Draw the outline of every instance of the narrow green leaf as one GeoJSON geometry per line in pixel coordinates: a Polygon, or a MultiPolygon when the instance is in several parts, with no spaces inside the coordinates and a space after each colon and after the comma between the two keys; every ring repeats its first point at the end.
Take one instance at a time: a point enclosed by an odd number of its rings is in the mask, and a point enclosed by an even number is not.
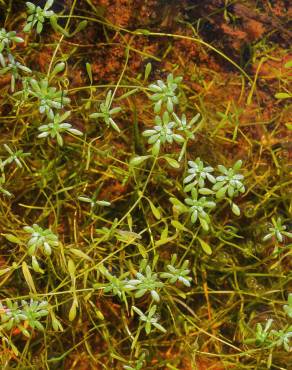
{"type": "Polygon", "coordinates": [[[137,239],[141,239],[141,235],[134,232],[122,230],[117,229],[115,232],[115,235],[118,240],[123,241],[121,242],[131,243],[137,239]]]}
{"type": "Polygon", "coordinates": [[[151,72],[152,68],[152,64],[150,63],[151,62],[147,63],[145,70],[144,79],[145,82],[148,78],[151,72]]]}
{"type": "Polygon", "coordinates": [[[156,219],[159,220],[161,219],[161,215],[159,209],[155,206],[154,205],[151,201],[151,200],[147,198],[148,201],[152,212],[156,219]]]}
{"type": "Polygon", "coordinates": [[[21,240],[19,238],[12,234],[0,234],[2,235],[10,242],[17,244],[22,244],[21,240]]]}
{"type": "Polygon", "coordinates": [[[89,198],[84,196],[80,196],[77,198],[81,201],[88,203],[92,203],[92,200],[89,198]]]}
{"type": "Polygon", "coordinates": [[[179,162],[176,160],[172,158],[166,156],[164,157],[163,157],[168,163],[171,167],[175,168],[179,168],[180,166],[179,162]]]}
{"type": "Polygon", "coordinates": [[[232,201],[231,209],[232,207],[232,212],[237,216],[241,215],[240,214],[240,210],[238,206],[234,203],[232,201]]]}
{"type": "Polygon", "coordinates": [[[188,211],[188,208],[181,202],[176,198],[172,197],[169,199],[170,201],[173,205],[176,212],[177,213],[183,213],[188,211]]]}
{"type": "Polygon", "coordinates": [[[68,318],[70,322],[71,320],[71,322],[75,319],[77,312],[77,305],[75,299],[74,299],[71,307],[69,311],[68,318]]]}
{"type": "Polygon", "coordinates": [[[24,260],[22,263],[22,271],[26,282],[30,289],[33,293],[37,294],[37,293],[33,279],[31,274],[29,270],[29,268],[26,262],[24,260]]]}
{"type": "Polygon", "coordinates": [[[138,166],[139,165],[145,161],[152,156],[148,155],[144,155],[146,156],[137,156],[131,159],[130,161],[130,165],[134,166],[138,166]]]}
{"type": "Polygon", "coordinates": [[[119,101],[128,97],[134,94],[140,89],[137,88],[135,88],[123,94],[115,99],[115,101],[119,101]]]}
{"type": "Polygon", "coordinates": [[[37,258],[34,256],[32,256],[32,266],[34,271],[40,273],[42,273],[43,275],[44,272],[40,267],[38,263],[37,258]]]}
{"type": "Polygon", "coordinates": [[[136,34],[149,35],[150,33],[150,31],[145,29],[138,29],[133,32],[136,34]]]}
{"type": "Polygon", "coordinates": [[[142,244],[138,243],[136,245],[138,249],[140,254],[141,254],[143,258],[147,258],[148,256],[148,254],[145,248],[142,244]]]}
{"type": "Polygon", "coordinates": [[[107,201],[101,200],[97,200],[95,203],[100,206],[108,206],[106,207],[111,206],[111,203],[107,201]]]}
{"type": "Polygon", "coordinates": [[[212,254],[212,250],[209,244],[208,244],[203,240],[199,238],[198,239],[199,241],[203,250],[206,254],[210,255],[212,254]]]}
{"type": "Polygon", "coordinates": [[[68,269],[70,276],[72,280],[75,278],[75,271],[76,269],[74,261],[71,259],[69,259],[68,262],[68,269]]]}
{"type": "Polygon", "coordinates": [[[152,153],[154,156],[158,156],[160,149],[160,144],[161,146],[160,141],[161,140],[157,140],[153,146],[152,147],[152,153]]]}
{"type": "Polygon", "coordinates": [[[16,357],[18,357],[20,353],[19,352],[17,348],[12,342],[10,339],[9,344],[9,345],[11,348],[16,357]]]}
{"type": "Polygon", "coordinates": [[[161,239],[159,240],[163,241],[161,240],[166,240],[168,237],[168,225],[166,224],[164,229],[163,230],[161,234],[161,239]]]}
{"type": "Polygon", "coordinates": [[[207,221],[205,219],[201,217],[199,217],[199,220],[202,227],[205,231],[208,231],[209,229],[209,225],[207,221]]]}
{"type": "Polygon", "coordinates": [[[200,188],[199,191],[200,194],[205,195],[209,195],[214,194],[214,191],[210,189],[206,188],[200,188]]]}
{"type": "Polygon", "coordinates": [[[61,72],[65,69],[66,64],[63,62],[59,62],[61,63],[56,64],[52,72],[52,75],[55,75],[61,72]]]}
{"type": "Polygon", "coordinates": [[[90,82],[92,85],[93,81],[92,72],[91,65],[90,63],[86,63],[86,70],[89,77],[90,82]]]}
{"type": "Polygon", "coordinates": [[[237,172],[241,167],[243,162],[241,161],[243,160],[240,160],[236,161],[236,162],[233,167],[237,172]]]}
{"type": "Polygon", "coordinates": [[[82,259],[90,261],[93,261],[92,258],[91,258],[86,254],[82,251],[78,249],[72,248],[70,249],[70,253],[72,253],[78,257],[80,257],[82,259]]]}
{"type": "Polygon", "coordinates": [[[278,92],[280,93],[276,93],[275,96],[276,99],[285,99],[292,98],[292,95],[288,93],[282,92],[278,92]]]}
{"type": "Polygon", "coordinates": [[[56,317],[54,312],[52,311],[54,310],[50,310],[50,314],[52,322],[53,329],[56,331],[62,331],[64,330],[60,322],[56,317]]]}
{"type": "Polygon", "coordinates": [[[167,331],[163,326],[158,323],[154,323],[154,326],[158,329],[164,333],[168,332],[167,331]]]}
{"type": "Polygon", "coordinates": [[[59,320],[55,317],[53,318],[52,319],[52,326],[55,331],[62,331],[60,332],[64,331],[64,330],[59,320]]]}
{"type": "Polygon", "coordinates": [[[170,200],[171,203],[176,206],[183,207],[184,207],[184,204],[177,199],[178,198],[171,197],[170,200]]]}
{"type": "Polygon", "coordinates": [[[187,228],[183,227],[185,226],[183,225],[178,221],[176,220],[172,220],[171,222],[172,226],[181,231],[188,231],[187,228]]]}

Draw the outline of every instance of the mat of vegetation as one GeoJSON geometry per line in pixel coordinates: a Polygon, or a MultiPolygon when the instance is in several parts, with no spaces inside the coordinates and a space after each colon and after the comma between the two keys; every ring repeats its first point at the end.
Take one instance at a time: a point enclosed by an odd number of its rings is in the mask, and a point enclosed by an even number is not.
{"type": "Polygon", "coordinates": [[[0,369],[217,369],[291,369],[292,305],[291,268],[292,264],[291,89],[292,57],[289,53],[291,2],[282,0],[212,0],[208,1],[120,0],[94,0],[40,1],[0,0],[0,369]]]}

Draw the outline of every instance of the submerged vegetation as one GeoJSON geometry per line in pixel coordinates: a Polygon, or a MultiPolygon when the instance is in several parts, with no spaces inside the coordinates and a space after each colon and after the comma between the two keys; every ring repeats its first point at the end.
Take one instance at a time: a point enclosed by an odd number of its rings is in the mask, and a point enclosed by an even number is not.
{"type": "Polygon", "coordinates": [[[291,147],[289,129],[291,63],[286,46],[286,32],[278,39],[267,31],[265,21],[282,30],[274,15],[270,20],[256,1],[211,1],[205,6],[186,0],[178,4],[155,0],[147,2],[91,0],[57,2],[53,0],[28,2],[0,0],[1,11],[0,48],[0,86],[2,94],[0,105],[0,338],[0,368],[8,369],[288,369],[292,346],[292,307],[291,274],[292,258],[291,147]],[[216,18],[224,32],[223,45],[204,36],[218,32],[216,18]],[[242,56],[232,55],[242,38],[249,44],[240,45],[242,56]],[[259,22],[252,18],[252,6],[258,6],[259,22]],[[243,56],[247,46],[252,50],[247,61],[243,56]],[[244,19],[254,24],[240,27],[244,19]]]}

